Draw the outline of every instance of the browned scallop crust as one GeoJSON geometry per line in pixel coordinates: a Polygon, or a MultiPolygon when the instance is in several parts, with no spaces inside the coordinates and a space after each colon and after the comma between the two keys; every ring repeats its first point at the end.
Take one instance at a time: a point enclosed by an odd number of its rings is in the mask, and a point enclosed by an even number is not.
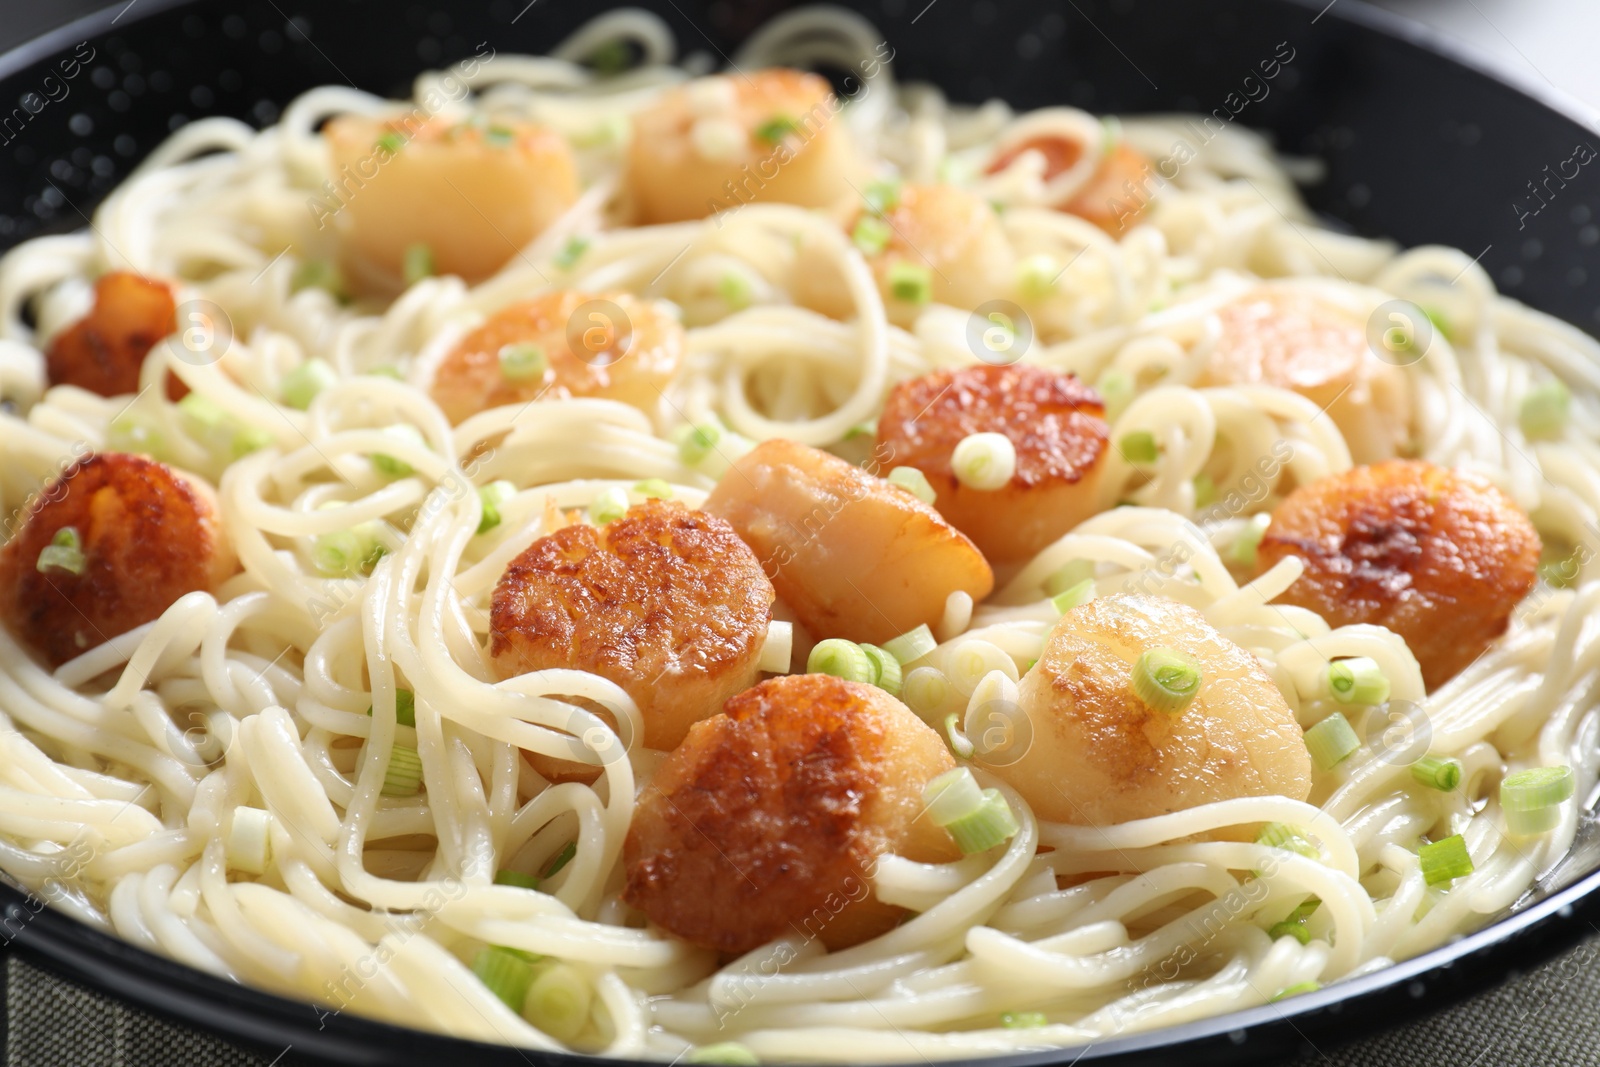
{"type": "Polygon", "coordinates": [[[560,289],[505,307],[460,340],[438,367],[430,393],[453,424],[496,406],[578,396],[614,399],[647,409],[655,404],[680,365],[686,340],[680,324],[652,306],[622,292],[592,293],[560,289]],[[503,346],[535,344],[545,353],[546,365],[541,375],[513,381],[503,375],[499,355],[503,346]],[[601,301],[620,307],[627,321],[617,323],[607,310],[584,309],[584,305],[601,301]]]}
{"type": "MultiPolygon", "coordinates": [[[[168,284],[131,272],[116,271],[105,274],[96,281],[94,303],[89,313],[52,339],[47,355],[47,374],[51,385],[70,384],[107,397],[137,393],[142,365],[151,348],[176,330],[176,303],[168,284]]],[[[175,379],[169,379],[169,397],[179,399],[188,389],[175,379]]]]}
{"type": "Polygon", "coordinates": [[[877,857],[890,850],[928,863],[956,857],[948,835],[921,816],[921,793],[927,781],[954,764],[939,736],[895,699],[876,688],[819,674],[772,678],[728,701],[725,713],[698,724],[658,772],[641,799],[623,849],[627,875],[625,899],[666,930],[688,941],[726,953],[742,953],[781,936],[819,937],[832,948],[858,942],[892,927],[899,913],[873,899],[869,880],[877,857]]]}
{"type": "Polygon", "coordinates": [[[727,697],[755,682],[775,594],[755,556],[724,520],[675,502],[650,499],[603,527],[575,523],[537,540],[510,564],[496,586],[491,605],[492,657],[502,678],[555,667],[585,669],[617,683],[637,702],[645,723],[645,745],[659,749],[674,748],[692,723],[715,712],[727,697]]]}
{"type": "Polygon", "coordinates": [[[1437,688],[1473,661],[1506,628],[1512,611],[1534,585],[1541,544],[1536,528],[1508,496],[1479,476],[1422,462],[1397,460],[1353,469],[1297,489],[1277,507],[1256,556],[1258,574],[1290,554],[1301,557],[1307,570],[1280,599],[1316,611],[1334,626],[1368,622],[1386,627],[1404,639],[1418,659],[1428,688],[1437,688]]]}
{"type": "Polygon", "coordinates": [[[1260,383],[1297,391],[1320,403],[1329,403],[1355,380],[1370,357],[1366,337],[1361,324],[1336,313],[1309,297],[1279,292],[1264,292],[1225,306],[1219,313],[1221,328],[1206,372],[1208,379],[1233,384],[1260,383]]]}
{"type": "Polygon", "coordinates": [[[1028,558],[1094,512],[1108,432],[1102,399],[1074,376],[1017,363],[1009,366],[976,366],[940,371],[899,384],[891,393],[878,426],[879,455],[888,455],[890,466],[911,466],[923,471],[938,495],[938,510],[976,542],[987,558],[1003,562],[1028,558]],[[1015,446],[1018,467],[1009,484],[996,491],[981,491],[959,484],[951,468],[952,452],[964,437],[981,432],[1003,433],[1015,446]]]}
{"type": "Polygon", "coordinates": [[[212,589],[235,571],[235,557],[224,539],[210,488],[147,457],[118,453],[91,455],[67,470],[32,500],[21,532],[0,551],[0,608],[13,632],[55,666],[155,618],[180,597],[194,591],[212,589]],[[67,525],[77,529],[87,562],[82,576],[56,570],[41,574],[36,565],[40,553],[67,525]]]}

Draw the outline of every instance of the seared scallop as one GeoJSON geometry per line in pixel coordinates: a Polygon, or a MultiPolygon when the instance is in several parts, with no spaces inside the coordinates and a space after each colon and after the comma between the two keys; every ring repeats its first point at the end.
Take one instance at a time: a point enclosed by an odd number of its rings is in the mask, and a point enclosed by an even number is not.
{"type": "MultiPolygon", "coordinates": [[[[1082,217],[1113,236],[1120,236],[1140,220],[1149,203],[1155,171],[1150,160],[1124,141],[1120,141],[1106,153],[1090,177],[1064,200],[1052,206],[1061,211],[1082,217]]],[[[1035,151],[1043,157],[1045,166],[1042,178],[1047,182],[1068,170],[1082,158],[1082,146],[1067,137],[1041,135],[1024,140],[1001,151],[989,165],[988,173],[997,173],[1009,167],[1024,151],[1035,151]]]]}
{"type": "Polygon", "coordinates": [[[1086,825],[1106,825],[1155,816],[1235,797],[1276,795],[1305,800],[1311,784],[1310,759],[1296,717],[1255,657],[1221,635],[1194,608],[1159,597],[1116,594],[1096,598],[1064,614],[1048,637],[1040,660],[1021,679],[1019,704],[1033,739],[1019,760],[993,770],[1016,788],[1042,819],[1086,825]],[[1135,690],[1133,675],[1142,654],[1159,649],[1173,651],[1199,671],[1200,686],[1189,704],[1177,712],[1151,708],[1135,690]]]}
{"type": "Polygon", "coordinates": [[[1334,626],[1367,623],[1384,626],[1404,639],[1418,660],[1428,688],[1437,688],[1477,658],[1507,627],[1512,611],[1535,584],[1541,543],[1533,524],[1507,495],[1479,475],[1422,462],[1397,460],[1350,470],[1296,489],[1276,508],[1256,555],[1259,574],[1290,554],[1301,558],[1306,570],[1279,600],[1315,611],[1334,626]]]}
{"type": "Polygon", "coordinates": [[[926,817],[921,793],[929,781],[954,765],[942,739],[899,701],[878,688],[825,675],[799,675],[771,679],[729,700],[724,713],[698,723],[658,771],[641,798],[624,845],[625,900],[665,930],[687,941],[731,955],[746,952],[779,937],[819,938],[834,951],[892,929],[903,913],[873,897],[872,870],[878,858],[889,852],[922,862],[944,862],[960,857],[951,837],[926,817]]]}
{"type": "Polygon", "coordinates": [[[236,559],[222,531],[215,495],[206,483],[146,457],[122,453],[106,453],[85,457],[40,491],[29,504],[20,531],[0,552],[0,606],[11,631],[54,667],[155,618],[186,593],[214,589],[236,570],[236,559]]]}
{"type": "Polygon", "coordinates": [[[939,623],[949,595],[960,590],[980,601],[993,587],[992,569],[973,543],[932,508],[901,489],[833,455],[787,440],[767,440],[734,463],[705,502],[705,510],[725,518],[757,554],[779,595],[814,636],[880,643],[921,625],[939,623]]]}
{"type": "Polygon", "coordinates": [[[1002,563],[1027,559],[1096,512],[1108,432],[1102,399],[1073,376],[1018,363],[1010,366],[975,366],[937,372],[900,384],[891,394],[878,424],[878,454],[891,466],[911,466],[921,471],[935,490],[939,512],[975,542],[989,560],[1002,563]],[[1016,468],[1009,481],[998,489],[984,490],[962,484],[953,473],[952,456],[961,440],[976,433],[1000,433],[1010,440],[1016,452],[1016,468]]]}
{"type": "Polygon", "coordinates": [[[634,116],[625,181],[640,223],[664,223],[700,218],[750,202],[783,203],[823,209],[849,200],[862,171],[859,154],[841,114],[842,106],[824,79],[815,74],[782,68],[700,78],[662,92],[649,107],[634,116]]]}
{"type": "Polygon", "coordinates": [[[1297,392],[1325,410],[1342,434],[1355,461],[1362,464],[1393,458],[1411,437],[1410,387],[1400,367],[1377,358],[1369,345],[1363,323],[1311,296],[1286,290],[1264,287],[1220,311],[1221,330],[1208,360],[1200,385],[1265,384],[1297,392]]]}
{"type": "MultiPolygon", "coordinates": [[[[491,656],[501,678],[554,667],[584,669],[616,683],[636,701],[644,721],[644,746],[665,751],[677,746],[693,723],[715,713],[727,698],[755,683],[775,593],[755,556],[724,520],[670,501],[648,500],[603,527],[577,522],[538,539],[512,562],[498,581],[491,604],[491,656]]],[[[567,761],[534,759],[541,771],[567,761]]]]}
{"type": "Polygon", "coordinates": [[[593,293],[557,289],[503,308],[459,341],[437,368],[429,391],[453,424],[489,408],[544,399],[595,397],[615,400],[652,410],[681,364],[685,347],[684,329],[662,306],[619,292],[593,293]]]}
{"type": "MultiPolygon", "coordinates": [[[[47,351],[47,375],[51,385],[72,385],[106,397],[137,393],[143,362],[153,346],[176,331],[176,304],[169,284],[132,272],[114,270],[96,280],[92,310],[53,339],[47,351]]],[[[170,378],[169,395],[176,400],[188,391],[180,382],[170,378]]]]}

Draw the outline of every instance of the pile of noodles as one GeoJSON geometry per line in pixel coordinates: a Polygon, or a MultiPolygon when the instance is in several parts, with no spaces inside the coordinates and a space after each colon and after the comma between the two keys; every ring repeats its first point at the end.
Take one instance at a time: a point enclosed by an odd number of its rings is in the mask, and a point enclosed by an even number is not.
{"type": "Polygon", "coordinates": [[[175,464],[214,479],[241,574],[51,672],[0,630],[0,869],[53,905],[139,945],[240,982],[401,1024],[528,1047],[561,1047],[504,1006],[468,969],[480,944],[501,944],[568,961],[592,984],[596,1006],[575,1047],[608,1055],[673,1057],[689,1045],[737,1038],[765,1059],[909,1059],[1081,1042],[1264,1003],[1289,986],[1357,975],[1438,945],[1514,903],[1571,845],[1579,804],[1545,837],[1508,840],[1492,787],[1508,769],[1568,763],[1584,797],[1595,783],[1600,639],[1583,621],[1600,606],[1600,584],[1539,585],[1486,655],[1431,695],[1403,641],[1376,627],[1331,628],[1311,612],[1270,603],[1299,573],[1294,559],[1241,587],[1222,558],[1243,527],[1294,485],[1349,467],[1347,444],[1314,403],[1272,387],[1195,388],[1224,303],[1270,276],[1362,319],[1396,296],[1430,307],[1448,327],[1410,367],[1415,456],[1480,471],[1512,495],[1551,541],[1584,544],[1600,510],[1600,452],[1590,434],[1600,390],[1600,346],[1574,329],[1499,296],[1481,268],[1457,250],[1395,248],[1319,228],[1266,144],[1243,129],[1148,117],[1122,119],[1120,134],[1166,169],[1141,223],[1119,238],[1041,205],[1037,173],[980,174],[978,164],[1013,125],[1095,122],[1066,108],[1020,117],[998,102],[959,108],[925,85],[897,85],[873,29],[836,10],[789,15],[732,58],[741,67],[822,62],[865,72],[842,117],[870,152],[910,180],[959,180],[1006,206],[1000,219],[1017,252],[1067,265],[1024,359],[1095,381],[1115,367],[1139,383],[1111,435],[1149,429],[1164,446],[1152,477],[1110,455],[1105,510],[1009,576],[989,603],[951,603],[932,665],[979,638],[1008,652],[1014,672],[1037,657],[1054,616],[1042,585],[1068,559],[1097,560],[1097,590],[1136,589],[1193,604],[1221,632],[1258,655],[1305,726],[1331,710],[1312,695],[1329,656],[1372,656],[1427,751],[1461,760],[1464,786],[1451,794],[1420,788],[1389,751],[1390,716],[1356,722],[1364,747],[1315,782],[1310,802],[1243,798],[1104,829],[1042,823],[1008,790],[1023,827],[1005,850],[935,867],[888,856],[874,871],[873,891],[915,914],[887,935],[835,954],[797,935],[733,963],[648,929],[620,901],[620,851],[638,791],[662,756],[633,746],[638,712],[618,686],[573,669],[496,681],[485,652],[490,592],[506,563],[545,531],[554,512],[654,477],[696,506],[713,482],[681,461],[670,432],[714,417],[739,434],[843,448],[899,380],[971,362],[966,311],[930,305],[909,332],[890,324],[860,255],[823,216],[781,205],[745,205],[705,221],[641,228],[616,226],[627,115],[710,62],[700,55],[676,65],[666,27],[638,11],[600,18],[546,59],[495,54],[416,81],[416,105],[447,117],[522,115],[574,138],[589,191],[549,231],[482,286],[430,276],[385,306],[341,305],[321,289],[291,286],[297,259],[333,251],[311,203],[333,195],[319,123],[337,112],[389,114],[397,105],[342,87],[306,92],[267,130],[213,118],[182,127],[107,199],[87,232],[30,240],[0,259],[0,504],[10,513],[74,459],[133,424],[175,464]],[[676,305],[689,329],[687,363],[657,412],[583,398],[486,411],[452,428],[425,391],[432,364],[460,333],[500,306],[552,286],[623,290],[676,305]],[[180,280],[181,297],[222,308],[232,337],[163,342],[145,366],[146,386],[170,373],[271,444],[226,465],[192,437],[159,385],[128,401],[45,384],[41,347],[87,308],[93,277],[113,268],[180,280]],[[856,300],[848,323],[795,307],[784,287],[798,234],[824,249],[856,300]],[[388,552],[367,578],[326,579],[310,563],[315,538],[367,520],[381,523],[388,552]],[[1516,399],[1553,376],[1570,386],[1576,413],[1562,440],[1530,443],[1517,429],[1516,399]],[[226,835],[239,805],[270,811],[270,863],[260,876],[228,869],[226,835]],[[1425,885],[1417,842],[1460,832],[1477,869],[1444,891],[1425,885]],[[1321,860],[1206,833],[1270,820],[1307,827],[1323,844],[1321,860]],[[304,412],[276,401],[285,374],[315,356],[340,375],[304,412]],[[426,790],[411,799],[379,796],[396,740],[420,751],[426,790]],[[546,783],[519,749],[603,763],[594,785],[546,783]],[[639,66],[604,80],[574,60],[622,37],[643,49],[639,66]],[[1321,898],[1308,942],[1269,938],[1264,926],[1307,893],[1321,898]],[[498,868],[538,869],[576,839],[576,856],[538,892],[491,884],[498,868]],[[481,537],[478,487],[500,478],[517,486],[498,527],[481,537]],[[740,311],[717,303],[718,281],[734,271],[754,295],[740,311]],[[380,478],[366,457],[381,450],[412,466],[408,477],[380,478]],[[1045,1028],[1003,1029],[999,1012],[1045,1011],[1045,1028]],[[396,690],[415,692],[415,729],[396,724],[396,690]],[[592,700],[620,710],[621,736],[586,710],[592,700]],[[589,243],[573,266],[557,262],[575,234],[589,243]],[[1207,474],[1217,499],[1197,508],[1195,477],[1207,474]],[[384,434],[395,423],[415,426],[426,444],[384,434]]]}

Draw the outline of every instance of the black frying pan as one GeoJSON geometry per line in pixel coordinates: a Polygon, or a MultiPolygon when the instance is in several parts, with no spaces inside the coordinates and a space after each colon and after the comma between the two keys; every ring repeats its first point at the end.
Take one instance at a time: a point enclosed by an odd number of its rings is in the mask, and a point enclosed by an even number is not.
{"type": "MultiPolygon", "coordinates": [[[[935,81],[957,100],[1003,97],[1021,108],[1065,102],[1096,111],[1238,110],[1238,122],[1272,132],[1284,150],[1325,160],[1329,176],[1305,193],[1314,209],[1360,234],[1390,236],[1405,245],[1445,243],[1477,255],[1504,292],[1589,330],[1600,330],[1600,178],[1600,134],[1570,116],[1571,105],[1497,81],[1427,33],[1353,1],[1226,0],[1069,0],[1057,6],[970,0],[870,0],[854,4],[894,45],[899,77],[935,81]],[[1239,107],[1245,79],[1286,47],[1294,53],[1263,96],[1239,107]]],[[[327,82],[403,96],[417,70],[451,63],[487,42],[499,52],[541,53],[609,4],[582,0],[489,0],[486,4],[391,6],[365,0],[244,0],[234,3],[121,0],[115,6],[0,57],[0,121],[0,247],[37,234],[79,228],[100,198],[182,120],[221,113],[265,124],[300,90],[327,82]]],[[[1386,970],[1274,1005],[1075,1049],[1001,1057],[984,1064],[1045,1065],[1104,1058],[1126,1063],[1266,1063],[1411,1021],[1549,957],[1600,923],[1600,843],[1586,830],[1569,861],[1503,919],[1467,938],[1386,970]]],[[[277,1055],[292,1045],[285,1061],[435,1066],[454,1061],[488,1067],[581,1062],[408,1031],[256,992],[157,957],[44,908],[41,902],[0,884],[0,937],[7,946],[92,988],[277,1055]]],[[[673,25],[683,49],[724,55],[787,2],[635,0],[673,25]]]]}

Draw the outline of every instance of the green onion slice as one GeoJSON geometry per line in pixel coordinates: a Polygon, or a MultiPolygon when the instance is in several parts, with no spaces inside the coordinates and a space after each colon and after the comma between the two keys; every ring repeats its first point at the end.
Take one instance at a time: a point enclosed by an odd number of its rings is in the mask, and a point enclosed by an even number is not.
{"type": "Polygon", "coordinates": [[[86,568],[86,556],[82,550],[80,533],[74,526],[64,526],[55,533],[50,544],[41,550],[36,562],[36,570],[41,573],[60,571],[81,576],[86,568]]]}
{"type": "Polygon", "coordinates": [[[396,744],[392,750],[381,791],[381,795],[400,798],[414,796],[419,792],[423,775],[423,767],[417,749],[396,744]]]}
{"type": "Polygon", "coordinates": [[[1326,671],[1327,687],[1333,699],[1340,703],[1370,705],[1380,704],[1388,700],[1390,693],[1390,683],[1377,663],[1369,657],[1355,657],[1332,661],[1326,671]]]}
{"type": "Polygon", "coordinates": [[[1084,559],[1074,559],[1064,564],[1044,581],[1044,590],[1047,595],[1054,596],[1065,592],[1094,577],[1096,569],[1095,561],[1084,559]]]}
{"type": "Polygon", "coordinates": [[[1575,793],[1575,779],[1571,768],[1564,766],[1535,768],[1515,773],[1503,779],[1500,788],[1500,799],[1509,831],[1516,836],[1531,836],[1549,831],[1560,823],[1561,805],[1575,793]]]}
{"type": "Polygon", "coordinates": [[[1426,883],[1430,886],[1442,884],[1473,873],[1474,866],[1462,836],[1457,834],[1437,842],[1422,845],[1419,851],[1420,867],[1426,883]]]}
{"type": "Polygon", "coordinates": [[[1289,851],[1314,859],[1320,859],[1320,851],[1299,828],[1289,824],[1278,822],[1266,823],[1257,834],[1256,843],[1270,847],[1289,851]]]}
{"type": "Polygon", "coordinates": [[[1202,680],[1201,670],[1193,660],[1170,648],[1160,647],[1143,652],[1133,667],[1131,681],[1132,689],[1138,698],[1153,710],[1169,714],[1175,714],[1185,709],[1197,696],[1202,680]]]}
{"type": "Polygon", "coordinates": [[[306,410],[317,395],[338,383],[338,376],[333,367],[324,360],[313,358],[299,365],[284,377],[280,391],[285,404],[298,410],[306,410]]]}
{"type": "Polygon", "coordinates": [[[1411,766],[1410,771],[1414,780],[1427,787],[1444,792],[1454,791],[1459,785],[1462,773],[1462,764],[1456,759],[1425,756],[1411,766]]]}
{"type": "Polygon", "coordinates": [[[502,377],[511,382],[524,382],[542,378],[547,371],[548,362],[544,349],[538,345],[529,343],[502,345],[497,354],[502,377]]]}
{"type": "Polygon", "coordinates": [[[597,495],[589,505],[588,514],[595,525],[604,525],[622,518],[629,508],[629,503],[626,491],[614,486],[606,489],[597,495]]]}
{"type": "Polygon", "coordinates": [[[889,292],[893,299],[904,302],[919,305],[929,303],[932,298],[932,272],[927,266],[902,262],[897,262],[890,266],[887,276],[889,292]]]}
{"type": "Polygon", "coordinates": [[[479,488],[478,493],[481,505],[481,518],[476,532],[481,535],[498,526],[502,521],[501,506],[513,498],[517,491],[511,482],[504,480],[498,480],[479,488]]]}
{"type": "Polygon", "coordinates": [[[1001,1015],[1001,1025],[1008,1029],[1022,1029],[1043,1027],[1048,1025],[1048,1020],[1044,1013],[1035,1011],[1025,1011],[1023,1012],[1006,1012],[1001,1015]]]}
{"type": "Polygon", "coordinates": [[[1317,991],[1322,987],[1315,981],[1306,981],[1285,988],[1271,998],[1274,1003],[1294,996],[1317,991]]]}
{"type": "Polygon", "coordinates": [[[932,667],[918,667],[905,674],[902,685],[902,700],[915,712],[926,719],[942,708],[953,692],[953,687],[942,671],[932,667]]]}
{"type": "Polygon", "coordinates": [[[1311,938],[1310,932],[1304,924],[1297,922],[1284,921],[1274,924],[1268,931],[1269,937],[1275,940],[1285,936],[1293,937],[1302,944],[1308,944],[1311,938]]]}
{"type": "Polygon", "coordinates": [[[592,1000],[592,991],[583,974],[569,964],[556,963],[537,970],[521,1006],[524,1017],[533,1025],[559,1041],[569,1042],[580,1033],[587,1022],[592,1000]]]}
{"type": "Polygon", "coordinates": [[[862,215],[852,229],[852,241],[857,249],[867,256],[874,256],[882,253],[889,243],[893,231],[887,222],[881,218],[871,215],[862,215]]]}
{"type": "Polygon", "coordinates": [[[884,649],[896,658],[902,665],[911,663],[931,653],[937,646],[937,642],[927,624],[922,624],[884,643],[884,649]]]}
{"type": "Polygon", "coordinates": [[[509,949],[490,945],[481,950],[474,959],[472,971],[486,987],[514,1011],[521,1013],[524,1000],[534,981],[534,968],[526,959],[509,949]]]}
{"type": "Polygon", "coordinates": [[[576,841],[570,841],[560,850],[546,866],[541,876],[544,880],[551,878],[564,868],[576,855],[577,845],[576,841]]]}
{"type": "Polygon", "coordinates": [[[1096,591],[1094,579],[1084,579],[1075,585],[1054,596],[1051,601],[1054,610],[1063,614],[1093,599],[1096,591]]]}
{"type": "Polygon", "coordinates": [[[996,789],[983,789],[984,803],[976,810],[948,824],[946,828],[964,854],[971,854],[988,850],[1011,838],[1021,829],[1006,798],[996,789]]]}
{"type": "Polygon", "coordinates": [[[498,871],[494,879],[494,884],[533,890],[539,889],[541,882],[539,878],[522,872],[507,869],[498,871]]]}
{"type": "Polygon", "coordinates": [[[936,826],[945,827],[978,811],[985,802],[984,794],[969,768],[957,767],[930,780],[923,790],[923,798],[929,818],[936,826]]]}
{"type": "Polygon", "coordinates": [[[807,662],[807,672],[825,674],[851,681],[873,684],[877,673],[871,658],[858,644],[843,639],[833,638],[820,642],[812,649],[807,662]]]}
{"type": "Polygon", "coordinates": [[[1359,738],[1343,714],[1336,712],[1305,731],[1305,742],[1314,762],[1323,770],[1330,770],[1360,748],[1359,738]]]}
{"type": "Polygon", "coordinates": [[[1547,439],[1561,436],[1568,422],[1570,403],[1570,392],[1564,383],[1557,379],[1536,387],[1524,396],[1519,411],[1519,424],[1525,436],[1531,439],[1547,439]]]}
{"type": "Polygon", "coordinates": [[[402,275],[406,284],[409,286],[435,274],[435,261],[433,252],[430,246],[424,243],[417,243],[407,247],[403,256],[402,275]]]}
{"type": "Polygon", "coordinates": [[[1127,462],[1136,466],[1153,464],[1158,460],[1160,449],[1155,436],[1151,431],[1139,430],[1125,433],[1118,442],[1118,450],[1127,462]]]}
{"type": "Polygon", "coordinates": [[[894,696],[899,696],[902,686],[902,668],[897,658],[885,649],[878,646],[863,643],[859,647],[872,663],[874,674],[872,684],[894,696]]]}
{"type": "Polygon", "coordinates": [[[908,492],[924,503],[931,505],[936,501],[936,493],[926,477],[919,469],[907,466],[900,466],[892,469],[887,477],[888,482],[908,492]]]}

